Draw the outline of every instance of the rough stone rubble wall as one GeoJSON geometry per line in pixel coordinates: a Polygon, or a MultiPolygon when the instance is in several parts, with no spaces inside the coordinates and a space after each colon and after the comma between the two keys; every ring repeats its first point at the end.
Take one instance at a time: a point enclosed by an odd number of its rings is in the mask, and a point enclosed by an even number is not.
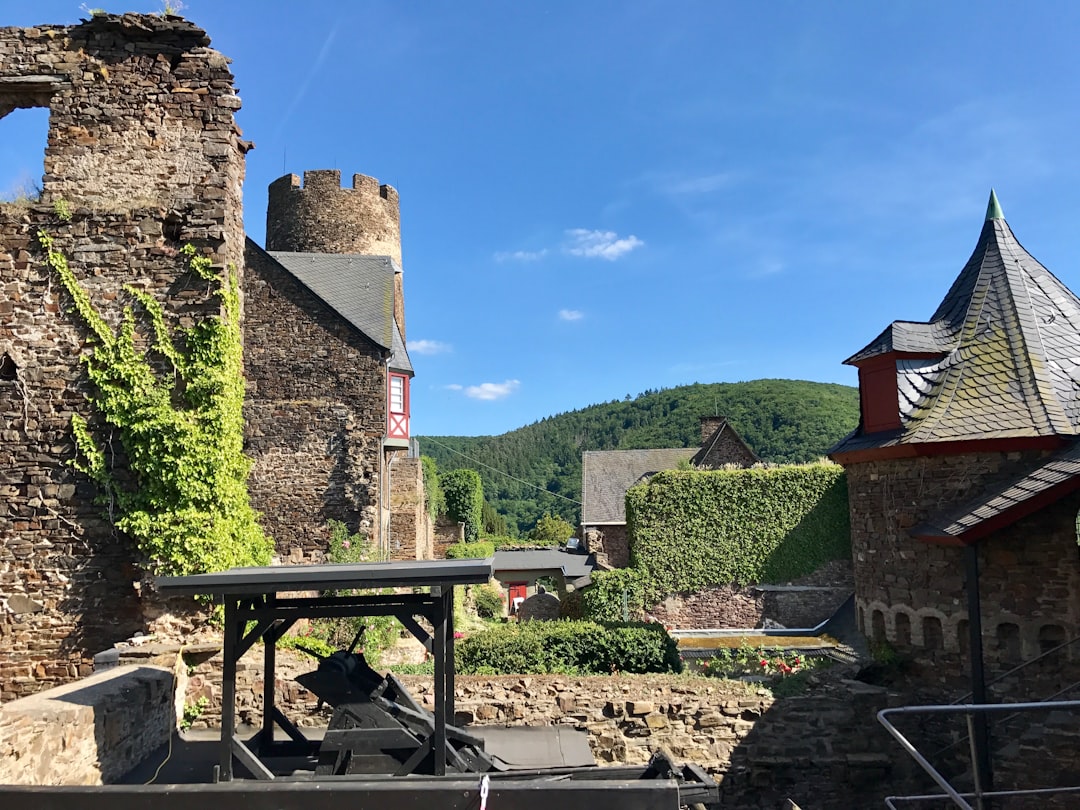
{"type": "Polygon", "coordinates": [[[149,666],[129,666],[100,673],[78,682],[0,705],[0,784],[65,785],[107,784],[116,781],[168,741],[176,726],[174,695],[175,680],[172,670],[149,666]]]}
{"type": "MultiPolygon", "coordinates": [[[[915,541],[907,531],[948,505],[960,503],[1034,459],[1034,454],[976,453],[962,455],[860,463],[847,466],[858,622],[870,642],[884,642],[924,664],[923,679],[928,683],[964,683],[968,672],[968,634],[964,549],[915,541]]],[[[1075,637],[1080,629],[1080,607],[1074,595],[1080,592],[1080,556],[1077,549],[1076,523],[1080,494],[1074,494],[981,540],[978,546],[984,656],[990,678],[1058,643],[1075,637]]],[[[1044,698],[1062,685],[1080,680],[1080,649],[1059,655],[1053,662],[1059,676],[1047,681],[1043,676],[1029,678],[1011,699],[1044,698]]]]}
{"type": "Polygon", "coordinates": [[[49,105],[50,121],[41,205],[0,204],[0,358],[6,355],[14,375],[0,378],[0,700],[6,701],[89,672],[89,656],[144,626],[145,601],[132,586],[140,577],[134,552],[110,530],[90,484],[71,470],[71,413],[91,416],[80,356],[86,349],[86,333],[68,310],[69,300],[45,266],[35,238],[39,227],[51,233],[99,310],[115,325],[125,300],[123,284],[136,285],[165,302],[167,315],[184,324],[195,314],[216,313],[219,305],[204,283],[185,274],[176,249],[192,242],[220,265],[242,262],[241,193],[246,148],[232,117],[239,104],[225,58],[209,48],[207,34],[187,22],[142,15],[101,16],[79,26],[0,29],[0,113],[21,106],[49,105]],[[61,200],[72,210],[70,222],[56,214],[61,200]]]}

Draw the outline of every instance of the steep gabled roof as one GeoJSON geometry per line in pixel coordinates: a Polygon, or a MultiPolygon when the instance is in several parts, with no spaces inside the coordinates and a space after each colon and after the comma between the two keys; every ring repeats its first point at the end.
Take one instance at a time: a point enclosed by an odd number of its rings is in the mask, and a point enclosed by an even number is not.
{"type": "Polygon", "coordinates": [[[583,455],[583,505],[582,524],[616,524],[625,523],[625,500],[627,489],[658,472],[677,468],[681,462],[687,461],[697,452],[695,448],[669,449],[598,451],[586,451],[583,455]]]}
{"type": "Polygon", "coordinates": [[[392,353],[391,368],[409,372],[413,371],[399,327],[394,317],[395,273],[398,269],[390,257],[359,254],[331,254],[298,252],[266,251],[283,268],[374,343],[392,353]]]}
{"type": "Polygon", "coordinates": [[[987,217],[974,252],[928,323],[897,322],[845,362],[852,364],[890,352],[925,355],[897,359],[897,387],[902,430],[876,435],[855,433],[832,450],[836,452],[891,445],[1001,438],[1074,436],[1080,432],[1080,300],[1021,246],[1003,217],[995,195],[992,191],[987,217]]]}

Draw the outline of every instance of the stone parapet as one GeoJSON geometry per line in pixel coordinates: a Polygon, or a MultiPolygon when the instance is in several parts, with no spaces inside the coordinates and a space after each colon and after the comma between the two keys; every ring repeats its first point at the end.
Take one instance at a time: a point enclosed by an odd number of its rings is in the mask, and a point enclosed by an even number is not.
{"type": "Polygon", "coordinates": [[[176,725],[173,671],[153,666],[127,666],[107,671],[0,706],[0,784],[63,785],[107,784],[116,781],[171,738],[176,725]]]}

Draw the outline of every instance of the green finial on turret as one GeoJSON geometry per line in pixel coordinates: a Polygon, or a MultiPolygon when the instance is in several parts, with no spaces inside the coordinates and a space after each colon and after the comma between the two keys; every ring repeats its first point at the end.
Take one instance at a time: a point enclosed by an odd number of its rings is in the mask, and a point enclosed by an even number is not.
{"type": "Polygon", "coordinates": [[[986,221],[998,219],[1004,219],[1004,216],[996,195],[995,191],[991,189],[986,216],[986,221]]]}

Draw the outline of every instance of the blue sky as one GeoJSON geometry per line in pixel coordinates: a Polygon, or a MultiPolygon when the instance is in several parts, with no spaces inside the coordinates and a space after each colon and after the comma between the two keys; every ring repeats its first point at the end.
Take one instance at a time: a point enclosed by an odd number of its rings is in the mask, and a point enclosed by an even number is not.
{"type": "MultiPolygon", "coordinates": [[[[894,319],[927,319],[974,247],[991,185],[1022,244],[1074,290],[1080,290],[1080,252],[1073,238],[1080,201],[1077,32],[1080,4],[1068,2],[793,2],[494,0],[487,2],[190,0],[183,14],[208,30],[215,48],[230,56],[243,106],[237,120],[257,148],[248,155],[245,206],[248,235],[263,242],[267,183],[284,173],[329,167],[372,175],[400,190],[408,336],[413,366],[414,434],[498,434],[550,415],[664,386],[781,377],[856,384],[854,370],[839,364],[894,319]]],[[[0,122],[0,192],[40,175],[46,121],[39,111],[17,111],[0,122]]],[[[81,14],[73,0],[0,3],[0,26],[75,22],[81,14]]],[[[106,11],[154,11],[161,3],[99,0],[106,11]]]]}

